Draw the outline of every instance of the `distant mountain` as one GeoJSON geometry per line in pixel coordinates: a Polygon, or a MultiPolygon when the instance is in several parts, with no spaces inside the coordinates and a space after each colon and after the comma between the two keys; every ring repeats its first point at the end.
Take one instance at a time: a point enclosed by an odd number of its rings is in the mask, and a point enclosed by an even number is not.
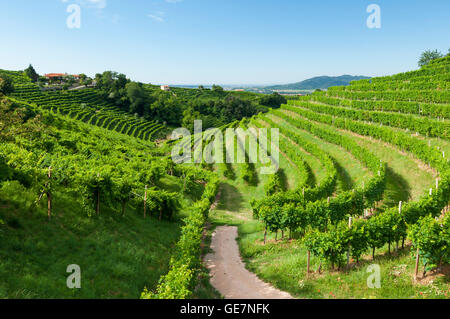
{"type": "Polygon", "coordinates": [[[269,86],[263,89],[270,90],[305,90],[326,89],[332,86],[345,86],[354,80],[368,79],[371,77],[363,76],[359,76],[344,75],[335,77],[327,76],[322,76],[316,77],[299,82],[290,84],[269,86]]]}

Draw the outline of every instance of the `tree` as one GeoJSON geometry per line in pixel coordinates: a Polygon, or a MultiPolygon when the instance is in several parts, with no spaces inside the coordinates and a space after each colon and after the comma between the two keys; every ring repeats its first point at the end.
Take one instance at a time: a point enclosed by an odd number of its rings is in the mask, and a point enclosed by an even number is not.
{"type": "Polygon", "coordinates": [[[6,94],[10,93],[14,91],[14,87],[11,78],[10,78],[6,76],[2,76],[0,79],[0,93],[5,94],[6,94]]]}
{"type": "Polygon", "coordinates": [[[260,104],[273,108],[280,108],[281,105],[287,103],[287,101],[285,97],[276,92],[275,92],[270,95],[266,95],[261,98],[260,103],[260,104]]]}
{"type": "Polygon", "coordinates": [[[240,120],[245,117],[250,117],[256,113],[256,109],[254,105],[248,100],[244,100],[234,96],[230,95],[224,101],[220,101],[222,104],[221,110],[223,115],[227,122],[231,122],[235,120],[240,120]]]}
{"type": "Polygon", "coordinates": [[[143,89],[141,84],[135,82],[131,82],[127,84],[126,85],[126,91],[127,97],[130,103],[130,107],[129,111],[132,113],[137,113],[141,116],[144,115],[146,100],[146,95],[144,89],[143,89]]]}
{"type": "Polygon", "coordinates": [[[86,84],[87,76],[84,74],[79,74],[79,78],[80,82],[81,85],[85,85],[86,84]]]}
{"type": "Polygon", "coordinates": [[[167,92],[160,92],[156,100],[154,96],[149,96],[149,99],[152,99],[150,109],[150,116],[148,119],[154,120],[158,120],[162,122],[166,122],[174,125],[179,124],[183,116],[182,112],[183,112],[180,102],[176,97],[167,95],[167,92]]]}
{"type": "Polygon", "coordinates": [[[65,84],[69,85],[69,88],[73,86],[75,83],[75,78],[72,76],[68,76],[66,77],[65,78],[65,84]]]}
{"type": "Polygon", "coordinates": [[[114,88],[115,90],[119,90],[124,89],[126,85],[129,81],[126,77],[126,75],[122,74],[115,74],[114,88]]]}
{"type": "Polygon", "coordinates": [[[0,182],[5,180],[9,180],[12,177],[13,173],[12,169],[8,166],[5,159],[1,156],[0,157],[0,182]]]}
{"type": "Polygon", "coordinates": [[[42,122],[39,117],[37,117],[35,112],[21,104],[14,102],[12,102],[5,98],[0,98],[0,145],[3,145],[3,141],[14,141],[16,137],[40,138],[41,134],[48,133],[44,127],[42,122]]]}
{"type": "Polygon", "coordinates": [[[199,120],[201,116],[199,112],[192,110],[194,109],[189,108],[185,110],[184,110],[183,114],[182,127],[187,129],[192,132],[194,131],[194,122],[195,120],[199,120]]]}
{"type": "Polygon", "coordinates": [[[32,82],[36,82],[39,78],[39,76],[32,65],[30,64],[28,68],[24,70],[25,74],[30,78],[32,82]]]}
{"type": "Polygon", "coordinates": [[[101,74],[96,74],[95,79],[97,83],[97,86],[105,97],[109,99],[118,106],[123,108],[128,111],[129,105],[129,101],[127,97],[126,86],[130,81],[124,74],[120,74],[116,72],[110,71],[106,71],[101,74]]]}
{"type": "Polygon", "coordinates": [[[38,85],[42,86],[49,82],[49,79],[43,76],[40,76],[37,82],[38,84],[38,85]]]}
{"type": "Polygon", "coordinates": [[[438,59],[443,57],[442,53],[437,50],[426,50],[428,51],[424,51],[421,56],[418,63],[419,67],[422,67],[426,65],[433,60],[438,59]]]}
{"type": "Polygon", "coordinates": [[[213,85],[212,87],[212,91],[215,92],[222,93],[224,90],[221,86],[217,85],[213,85]]]}

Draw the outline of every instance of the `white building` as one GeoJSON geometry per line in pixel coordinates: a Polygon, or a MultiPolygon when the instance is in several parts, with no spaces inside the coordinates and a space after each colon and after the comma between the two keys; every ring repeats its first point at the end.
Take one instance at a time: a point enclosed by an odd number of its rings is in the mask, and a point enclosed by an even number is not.
{"type": "Polygon", "coordinates": [[[169,85],[161,85],[161,90],[166,91],[170,91],[170,89],[169,85]]]}

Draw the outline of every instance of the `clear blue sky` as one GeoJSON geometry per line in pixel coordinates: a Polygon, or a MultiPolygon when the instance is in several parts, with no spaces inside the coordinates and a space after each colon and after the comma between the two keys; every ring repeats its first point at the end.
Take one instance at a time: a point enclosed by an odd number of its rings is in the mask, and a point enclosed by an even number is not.
{"type": "Polygon", "coordinates": [[[158,84],[268,84],[297,82],[313,76],[346,74],[376,76],[416,69],[419,55],[424,49],[437,49],[446,53],[450,46],[450,0],[329,0],[325,1],[277,0],[4,0],[0,2],[0,68],[19,70],[32,63],[39,73],[58,72],[94,74],[108,69],[124,73],[133,80],[158,84]],[[66,24],[67,6],[75,2],[81,6],[81,29],[69,29],[66,24]],[[381,29],[369,29],[366,25],[368,4],[379,4],[381,11],[381,29]]]}

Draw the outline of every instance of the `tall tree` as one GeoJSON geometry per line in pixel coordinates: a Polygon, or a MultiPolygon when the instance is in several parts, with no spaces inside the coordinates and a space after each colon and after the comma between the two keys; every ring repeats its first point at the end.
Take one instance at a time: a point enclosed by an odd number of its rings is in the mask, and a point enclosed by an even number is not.
{"type": "Polygon", "coordinates": [[[30,78],[32,82],[36,82],[39,78],[39,76],[37,72],[35,71],[34,67],[30,64],[28,68],[24,70],[25,74],[30,78]]]}
{"type": "Polygon", "coordinates": [[[419,67],[422,67],[426,65],[433,60],[438,59],[443,57],[442,53],[437,50],[426,50],[428,51],[424,51],[421,56],[418,63],[419,67]]]}
{"type": "Polygon", "coordinates": [[[86,84],[87,77],[86,75],[82,73],[83,74],[79,74],[80,85],[81,84],[83,85],[86,84]]]}
{"type": "Polygon", "coordinates": [[[127,84],[126,85],[126,93],[130,104],[129,108],[129,112],[133,113],[137,113],[138,115],[143,116],[145,111],[149,111],[144,109],[147,101],[147,97],[143,88],[141,84],[136,82],[131,82],[127,84]]]}

